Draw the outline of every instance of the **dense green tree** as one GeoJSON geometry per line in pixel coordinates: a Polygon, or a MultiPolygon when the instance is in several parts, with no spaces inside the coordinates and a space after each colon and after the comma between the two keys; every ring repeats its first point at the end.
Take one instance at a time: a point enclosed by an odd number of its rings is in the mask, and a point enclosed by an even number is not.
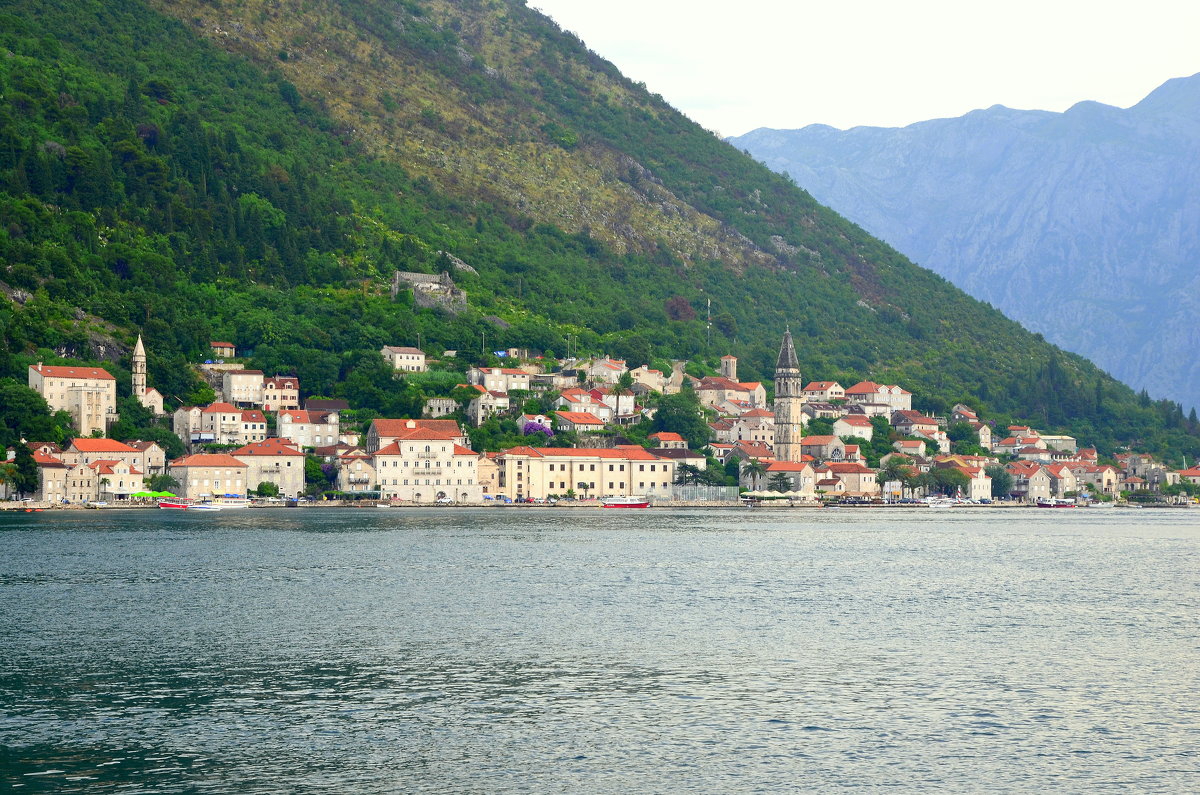
{"type": "Polygon", "coordinates": [[[147,487],[150,491],[161,492],[173,492],[179,489],[181,484],[172,475],[165,473],[150,476],[147,480],[147,487]]]}
{"type": "Polygon", "coordinates": [[[954,495],[960,492],[965,493],[970,483],[968,476],[958,469],[950,467],[936,467],[928,473],[928,484],[931,489],[945,495],[954,495]]]}
{"type": "Polygon", "coordinates": [[[279,493],[279,488],[277,484],[268,481],[264,481],[259,483],[254,492],[261,497],[278,497],[279,493]]]}
{"type": "Polygon", "coordinates": [[[678,433],[688,441],[689,448],[697,450],[704,448],[711,439],[711,429],[702,413],[699,401],[694,390],[686,388],[675,394],[663,397],[659,402],[658,409],[652,421],[652,432],[671,432],[678,433]]]}
{"type": "Polygon", "coordinates": [[[769,478],[768,484],[771,491],[780,492],[785,492],[791,490],[791,481],[786,473],[779,472],[769,478]]]}
{"type": "Polygon", "coordinates": [[[9,378],[0,379],[0,447],[6,447],[23,439],[35,442],[62,442],[71,430],[71,418],[64,412],[51,413],[45,399],[34,390],[9,378]]]}
{"type": "Polygon", "coordinates": [[[991,480],[991,488],[993,497],[1002,499],[1006,498],[1011,494],[1014,483],[1013,477],[1004,466],[997,465],[992,465],[985,468],[985,472],[991,480]]]}
{"type": "Polygon", "coordinates": [[[901,497],[906,486],[906,482],[910,474],[910,466],[903,457],[892,457],[876,475],[876,482],[882,487],[889,483],[899,483],[901,490],[901,497]]]}
{"type": "Polygon", "coordinates": [[[674,483],[678,485],[696,485],[700,482],[703,472],[697,466],[690,464],[680,464],[676,469],[676,477],[674,483]]]}
{"type": "Polygon", "coordinates": [[[38,468],[33,458],[32,452],[27,445],[18,443],[15,447],[15,453],[14,462],[16,471],[12,480],[12,484],[18,495],[32,494],[38,490],[40,484],[38,468]]]}
{"type": "Polygon", "coordinates": [[[318,494],[329,489],[332,484],[327,472],[322,468],[322,461],[318,456],[308,455],[305,461],[305,493],[311,495],[318,494]]]}

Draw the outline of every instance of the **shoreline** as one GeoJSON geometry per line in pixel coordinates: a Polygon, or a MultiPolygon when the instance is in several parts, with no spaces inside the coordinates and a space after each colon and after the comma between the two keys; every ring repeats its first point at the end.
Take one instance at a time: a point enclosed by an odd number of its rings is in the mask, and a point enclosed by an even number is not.
{"type": "MultiPolygon", "coordinates": [[[[279,503],[252,504],[243,508],[229,508],[224,510],[296,509],[440,509],[483,508],[505,510],[540,509],[604,509],[599,500],[550,503],[498,503],[490,502],[443,504],[429,503],[382,503],[378,501],[323,501],[301,502],[295,504],[279,503]]],[[[674,501],[651,504],[648,509],[704,508],[711,509],[766,511],[793,510],[929,510],[933,506],[917,503],[861,503],[827,504],[783,500],[753,503],[700,501],[674,501]]],[[[117,511],[158,510],[158,503],[132,503],[112,504],[99,508],[82,504],[61,505],[30,501],[26,502],[0,502],[0,512],[28,513],[96,510],[117,511]]],[[[965,504],[949,506],[954,510],[969,509],[1038,509],[1035,503],[998,502],[990,504],[965,504]]],[[[1174,509],[1189,508],[1187,504],[1166,504],[1144,505],[1124,503],[1112,503],[1112,509],[1174,509]]]]}

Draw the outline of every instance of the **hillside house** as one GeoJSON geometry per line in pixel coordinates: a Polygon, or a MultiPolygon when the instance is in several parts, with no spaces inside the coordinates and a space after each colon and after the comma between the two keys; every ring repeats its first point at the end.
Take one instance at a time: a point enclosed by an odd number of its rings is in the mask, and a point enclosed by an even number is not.
{"type": "Polygon", "coordinates": [[[675,461],[661,458],[635,445],[609,449],[587,448],[545,448],[519,447],[504,451],[494,459],[498,467],[498,491],[510,497],[545,498],[553,494],[562,495],[569,491],[588,496],[669,496],[675,479],[675,461]]]}
{"type": "Polygon", "coordinates": [[[262,407],[264,378],[262,370],[237,369],[222,371],[222,392],[223,402],[242,408],[262,407]]]}
{"type": "Polygon", "coordinates": [[[336,461],[337,473],[336,486],[339,490],[350,493],[359,493],[373,490],[377,483],[377,474],[375,468],[375,460],[361,451],[355,451],[337,457],[336,461]]]}
{"type": "Polygon", "coordinates": [[[374,468],[382,498],[420,503],[432,503],[438,500],[451,500],[455,502],[482,502],[482,489],[478,480],[477,467],[480,456],[476,452],[446,439],[420,438],[422,433],[392,443],[376,452],[373,457],[374,468]]]}
{"type": "Polygon", "coordinates": [[[318,447],[331,445],[340,441],[340,414],[335,411],[291,410],[278,412],[276,426],[276,436],[301,448],[318,447]]]}
{"type": "Polygon", "coordinates": [[[425,372],[427,368],[426,354],[420,349],[408,346],[394,346],[388,345],[380,349],[380,354],[394,370],[405,372],[425,372]]]}
{"type": "Polygon", "coordinates": [[[554,412],[556,416],[555,425],[555,431],[572,431],[578,433],[594,433],[603,431],[606,424],[591,412],[571,411],[559,411],[554,412]]]}
{"type": "Polygon", "coordinates": [[[1051,478],[1044,468],[1039,464],[1031,462],[1015,462],[1007,465],[1006,469],[1013,478],[1012,494],[1016,497],[1029,500],[1038,500],[1049,499],[1052,495],[1051,478]]]}
{"type": "Polygon", "coordinates": [[[532,389],[531,382],[532,374],[524,370],[513,368],[486,368],[470,367],[467,372],[467,380],[469,385],[482,386],[485,391],[507,393],[515,390],[528,391],[532,389]]]}
{"type": "Polygon", "coordinates": [[[423,439],[448,440],[465,447],[469,439],[454,419],[376,419],[371,422],[366,435],[365,446],[366,452],[370,454],[396,441],[419,436],[423,439]]]}
{"type": "Polygon", "coordinates": [[[71,439],[58,458],[68,465],[93,463],[97,461],[120,461],[135,466],[139,463],[142,457],[142,452],[127,444],[113,439],[80,437],[71,439]]]}
{"type": "Polygon", "coordinates": [[[869,381],[863,381],[845,390],[846,399],[850,402],[862,405],[869,404],[881,404],[889,406],[892,411],[904,411],[911,410],[912,394],[896,385],[884,385],[869,381]]]}
{"type": "Polygon", "coordinates": [[[422,412],[423,417],[428,418],[439,418],[447,416],[458,410],[459,406],[458,401],[451,398],[441,397],[434,397],[426,400],[422,412]]]}
{"type": "Polygon", "coordinates": [[[228,454],[194,454],[171,461],[168,466],[168,472],[179,484],[178,496],[192,499],[207,498],[229,494],[243,496],[247,493],[248,468],[245,463],[228,454]]]}
{"type": "Polygon", "coordinates": [[[294,497],[303,494],[305,487],[305,453],[283,439],[274,437],[246,445],[233,451],[232,456],[247,466],[246,480],[247,490],[256,489],[263,483],[270,483],[278,487],[280,497],[294,497]]]}
{"type": "Polygon", "coordinates": [[[492,417],[508,412],[512,406],[508,393],[496,391],[486,391],[483,387],[477,386],[479,394],[468,402],[465,414],[468,420],[474,425],[478,427],[492,417]]]}
{"type": "Polygon", "coordinates": [[[298,410],[300,406],[299,396],[300,390],[298,379],[293,376],[276,376],[264,380],[262,386],[262,407],[264,411],[298,410]]]}
{"type": "Polygon", "coordinates": [[[833,433],[840,438],[855,437],[870,441],[873,437],[874,427],[870,420],[863,415],[852,414],[838,418],[833,425],[833,433]]]}
{"type": "Polygon", "coordinates": [[[103,368],[67,366],[45,366],[40,363],[28,367],[28,386],[45,399],[51,412],[66,411],[81,436],[87,436],[96,431],[104,432],[119,419],[116,409],[116,379],[103,368]]]}
{"type": "Polygon", "coordinates": [[[822,402],[827,403],[836,400],[846,400],[846,391],[838,382],[824,381],[812,381],[803,388],[803,394],[807,402],[822,402]]]}

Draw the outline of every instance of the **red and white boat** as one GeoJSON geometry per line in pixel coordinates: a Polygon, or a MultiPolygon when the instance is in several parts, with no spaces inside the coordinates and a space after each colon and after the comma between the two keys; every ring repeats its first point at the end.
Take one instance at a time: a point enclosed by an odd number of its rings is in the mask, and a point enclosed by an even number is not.
{"type": "Polygon", "coordinates": [[[601,499],[602,507],[607,508],[648,508],[650,503],[648,498],[641,496],[628,496],[626,497],[606,497],[601,499]]]}
{"type": "Polygon", "coordinates": [[[158,501],[158,506],[160,509],[177,510],[185,510],[191,507],[190,501],[183,499],[169,499],[165,498],[158,501]]]}

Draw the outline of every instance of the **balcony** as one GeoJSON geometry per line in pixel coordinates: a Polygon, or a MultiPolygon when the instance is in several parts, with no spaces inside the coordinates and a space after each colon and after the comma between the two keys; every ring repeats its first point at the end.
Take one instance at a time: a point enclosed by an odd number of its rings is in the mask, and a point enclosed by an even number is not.
{"type": "Polygon", "coordinates": [[[419,459],[436,459],[440,454],[436,452],[418,452],[415,456],[419,459]]]}

